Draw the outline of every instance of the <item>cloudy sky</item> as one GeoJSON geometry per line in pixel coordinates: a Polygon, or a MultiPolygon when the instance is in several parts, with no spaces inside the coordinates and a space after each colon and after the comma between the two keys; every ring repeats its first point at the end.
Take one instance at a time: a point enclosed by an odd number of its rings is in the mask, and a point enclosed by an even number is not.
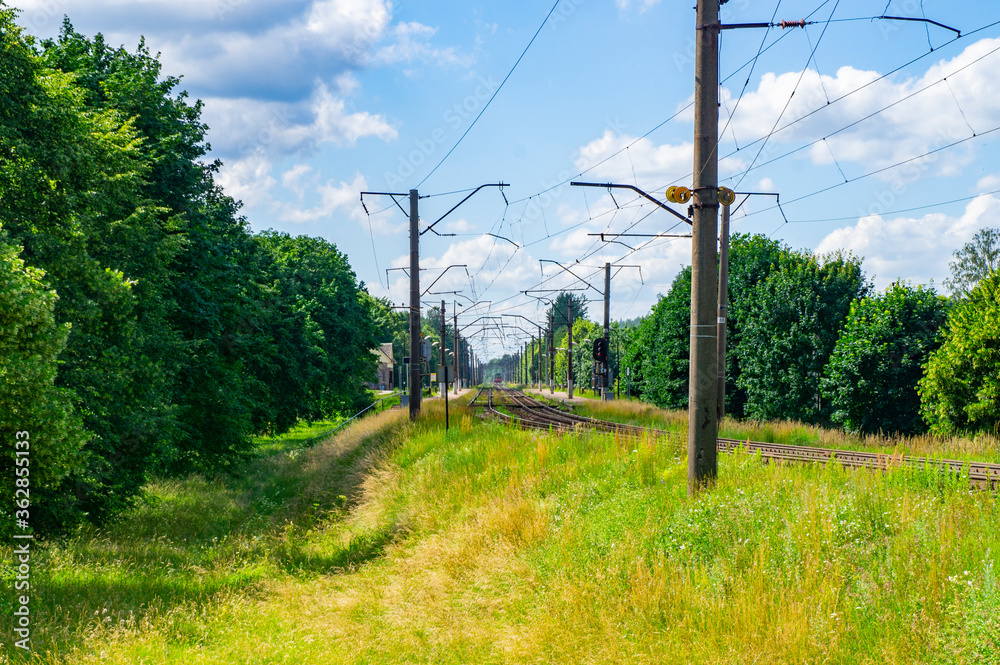
{"type": "MultiPolygon", "coordinates": [[[[690,257],[690,240],[622,238],[623,244],[603,244],[594,233],[684,233],[676,218],[627,191],[569,187],[570,179],[631,184],[660,197],[669,184],[690,184],[694,63],[694,3],[656,0],[581,0],[447,3],[401,0],[3,0],[23,11],[18,22],[37,37],[55,36],[65,14],[77,31],[134,49],[141,36],[192,96],[204,100],[213,156],[223,160],[222,183],[255,228],[325,237],[343,250],[371,292],[406,304],[409,283],[400,268],[408,265],[408,219],[389,197],[359,199],[360,191],[419,192],[422,224],[437,220],[479,184],[505,182],[509,188],[484,188],[444,220],[421,240],[423,285],[441,276],[424,303],[458,300],[469,323],[480,313],[516,313],[538,321],[544,305],[520,292],[573,287],[598,300],[606,260],[626,267],[616,268],[612,286],[612,317],[631,318],[645,314],[690,257]]],[[[721,183],[743,192],[775,192],[781,196],[752,196],[733,216],[733,231],[764,234],[818,254],[844,249],[863,257],[866,273],[879,289],[898,279],[941,287],[952,253],[984,226],[1000,226],[1000,77],[1000,6],[986,0],[832,0],[730,1],[724,7],[724,23],[813,20],[805,29],[748,29],[723,32],[721,52],[721,183]],[[871,20],[878,15],[933,19],[962,33],[919,22],[871,20]]],[[[501,353],[499,340],[482,338],[480,356],[501,353]]],[[[600,304],[590,304],[591,319],[600,319],[600,304]]]]}

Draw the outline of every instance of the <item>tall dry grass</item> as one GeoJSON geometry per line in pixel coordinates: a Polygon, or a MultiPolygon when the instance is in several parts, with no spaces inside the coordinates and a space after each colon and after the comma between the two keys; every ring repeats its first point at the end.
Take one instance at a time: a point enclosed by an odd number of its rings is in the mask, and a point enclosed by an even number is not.
{"type": "MultiPolygon", "coordinates": [[[[1000,503],[994,493],[969,491],[961,482],[905,468],[876,473],[825,466],[768,466],[743,453],[721,458],[719,482],[691,500],[686,494],[686,460],[682,447],[655,440],[582,432],[561,436],[517,430],[479,419],[460,403],[452,403],[452,430],[443,431],[443,404],[427,402],[421,420],[411,425],[402,414],[386,415],[307,455],[296,467],[302,480],[260,536],[297,544],[295,565],[269,567],[253,587],[165,605],[126,623],[79,617],[57,652],[39,657],[41,663],[391,663],[414,662],[453,663],[998,663],[1000,602],[995,571],[1000,563],[1000,503]]],[[[94,570],[114,611],[124,581],[94,570]]],[[[104,534],[104,546],[115,546],[115,534],[104,534]]],[[[638,409],[635,418],[664,418],[638,409]]],[[[86,568],[87,554],[72,552],[86,568]]]]}

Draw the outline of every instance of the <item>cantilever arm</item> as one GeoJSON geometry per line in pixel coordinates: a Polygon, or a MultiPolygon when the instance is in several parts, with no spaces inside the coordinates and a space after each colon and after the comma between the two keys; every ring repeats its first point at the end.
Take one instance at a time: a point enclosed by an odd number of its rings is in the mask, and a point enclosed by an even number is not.
{"type": "Polygon", "coordinates": [[[626,184],[602,183],[595,183],[572,181],[570,186],[579,186],[605,188],[611,189],[613,188],[628,189],[633,191],[690,225],[692,224],[691,220],[672,209],[662,202],[648,194],[642,190],[634,186],[626,184]]]}

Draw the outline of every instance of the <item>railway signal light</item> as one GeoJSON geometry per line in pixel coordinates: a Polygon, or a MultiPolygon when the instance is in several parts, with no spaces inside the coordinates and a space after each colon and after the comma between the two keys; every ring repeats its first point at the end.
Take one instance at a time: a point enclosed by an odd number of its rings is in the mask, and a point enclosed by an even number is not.
{"type": "Polygon", "coordinates": [[[606,338],[601,337],[594,340],[592,356],[594,360],[603,363],[608,359],[609,349],[609,344],[606,338]]]}

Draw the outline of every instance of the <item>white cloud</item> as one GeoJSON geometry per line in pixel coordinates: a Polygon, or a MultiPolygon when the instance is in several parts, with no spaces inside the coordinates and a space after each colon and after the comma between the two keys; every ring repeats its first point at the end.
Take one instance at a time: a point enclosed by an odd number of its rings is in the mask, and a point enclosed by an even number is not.
{"type": "Polygon", "coordinates": [[[349,112],[345,99],[337,96],[324,84],[319,83],[310,101],[298,104],[241,99],[214,98],[206,100],[204,115],[205,122],[211,127],[210,138],[214,152],[223,155],[242,155],[259,149],[276,156],[313,152],[324,144],[332,144],[338,147],[353,146],[362,138],[373,137],[389,142],[397,137],[397,130],[388,123],[384,116],[363,111],[349,112]]]}
{"type": "MultiPolygon", "coordinates": [[[[641,13],[659,4],[660,0],[639,0],[634,4],[638,5],[638,9],[641,13]]],[[[633,4],[632,0],[615,0],[616,5],[620,11],[625,11],[631,8],[633,4]]]]}
{"type": "Polygon", "coordinates": [[[270,198],[272,188],[276,184],[276,180],[271,176],[272,164],[263,151],[258,150],[226,164],[217,175],[216,180],[226,194],[248,206],[254,206],[266,203],[270,198]]]}
{"type": "Polygon", "coordinates": [[[939,285],[949,274],[949,264],[953,252],[968,242],[979,229],[993,225],[1000,214],[1000,199],[986,194],[970,201],[961,217],[953,218],[941,213],[932,213],[919,218],[904,218],[885,219],[878,215],[862,217],[855,225],[835,230],[825,237],[816,248],[816,254],[822,254],[842,249],[864,257],[864,266],[869,277],[873,277],[876,288],[881,289],[897,279],[907,280],[919,284],[927,284],[932,280],[939,285]]]}
{"type": "Polygon", "coordinates": [[[990,174],[980,179],[977,183],[973,191],[985,193],[986,192],[1000,190],[1000,174],[990,174]]]}
{"type": "Polygon", "coordinates": [[[282,174],[282,185],[296,193],[300,199],[304,196],[307,184],[302,182],[302,179],[313,171],[312,167],[306,164],[298,164],[282,174]]]}
{"type": "Polygon", "coordinates": [[[370,56],[371,64],[386,65],[402,63],[411,63],[417,61],[435,63],[439,65],[451,65],[468,66],[472,64],[472,57],[459,55],[453,47],[444,48],[434,47],[427,41],[436,34],[436,29],[417,22],[397,24],[393,30],[394,42],[378,49],[370,56]]]}
{"type": "MultiPolygon", "coordinates": [[[[609,129],[603,135],[580,148],[575,159],[575,167],[580,171],[591,170],[586,173],[588,178],[606,179],[621,184],[634,184],[638,181],[640,187],[659,187],[674,183],[682,184],[690,178],[693,162],[693,145],[689,141],[678,145],[670,144],[656,145],[647,138],[636,138],[625,134],[617,133],[609,129]]],[[[738,170],[746,167],[741,158],[725,158],[720,161],[720,172],[738,170]]]]}
{"type": "Polygon", "coordinates": [[[310,208],[299,208],[286,204],[277,202],[273,204],[277,211],[279,219],[286,222],[301,223],[330,218],[334,212],[342,208],[350,208],[349,215],[355,219],[363,219],[365,216],[360,204],[360,192],[367,188],[367,183],[363,175],[357,173],[351,183],[341,181],[335,185],[332,180],[319,186],[315,190],[320,200],[316,205],[310,208]]]}
{"type": "MultiPolygon", "coordinates": [[[[779,131],[771,136],[760,163],[787,151],[790,144],[800,146],[825,138],[802,154],[816,164],[832,164],[835,158],[850,178],[927,153],[995,126],[1000,110],[1000,81],[993,75],[1000,53],[989,54],[1000,46],[1000,39],[984,39],[971,45],[954,58],[934,63],[920,78],[902,79],[891,77],[877,81],[879,73],[844,66],[832,77],[809,70],[800,78],[799,72],[763,74],[755,90],[745,93],[730,127],[741,144],[767,135],[778,121],[779,131]],[[798,119],[803,119],[787,129],[779,129],[798,119]],[[960,71],[978,58],[984,59],[960,71]],[[829,106],[827,101],[844,97],[829,106]]],[[[975,144],[965,144],[878,176],[886,180],[907,183],[929,174],[953,175],[974,157],[975,144]]],[[[730,92],[725,90],[726,108],[735,108],[730,92]]],[[[755,144],[749,149],[755,154],[759,148],[755,144]]]]}

